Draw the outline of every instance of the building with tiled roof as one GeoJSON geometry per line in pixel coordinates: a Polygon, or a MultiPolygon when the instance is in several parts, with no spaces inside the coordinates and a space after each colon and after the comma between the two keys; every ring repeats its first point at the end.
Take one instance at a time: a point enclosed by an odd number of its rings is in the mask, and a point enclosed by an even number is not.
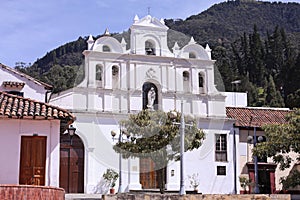
{"type": "Polygon", "coordinates": [[[245,128],[250,127],[262,127],[263,125],[270,124],[281,124],[286,122],[285,119],[286,115],[290,112],[292,112],[288,109],[282,108],[277,108],[257,107],[226,107],[226,113],[227,117],[237,120],[235,122],[235,126],[237,127],[241,127],[245,128]]]}
{"type": "Polygon", "coordinates": [[[0,91],[4,91],[8,93],[17,95],[22,96],[28,98],[34,99],[39,101],[48,102],[51,94],[52,88],[52,86],[27,75],[16,70],[12,68],[0,63],[0,91]]]}
{"type": "Polygon", "coordinates": [[[61,125],[62,129],[66,129],[66,126],[74,122],[75,120],[75,116],[67,110],[42,102],[31,99],[9,94],[5,92],[0,92],[0,119],[7,118],[20,119],[43,120],[51,120],[56,119],[60,120],[61,125]]]}
{"type": "MultiPolygon", "coordinates": [[[[280,124],[286,123],[286,116],[292,111],[286,108],[279,108],[257,107],[226,107],[226,111],[227,117],[235,120],[234,129],[234,134],[239,136],[238,147],[237,145],[236,152],[237,156],[236,160],[237,166],[237,176],[245,177],[251,179],[253,183],[255,179],[255,163],[252,154],[253,143],[255,134],[257,142],[261,137],[261,143],[267,139],[263,130],[263,125],[280,124]]],[[[274,193],[281,190],[282,186],[280,183],[280,177],[288,176],[293,167],[297,166],[296,159],[291,163],[291,167],[283,171],[277,168],[277,165],[273,162],[272,158],[258,158],[258,187],[260,193],[274,193]]],[[[291,158],[296,158],[296,154],[295,156],[294,153],[290,153],[291,158]]],[[[254,188],[250,186],[249,191],[253,193],[254,188]]]]}
{"type": "MultiPolygon", "coordinates": [[[[59,187],[59,176],[60,166],[59,162],[60,154],[60,134],[64,132],[75,119],[74,115],[68,111],[59,107],[51,105],[42,101],[27,98],[17,95],[10,94],[6,92],[0,91],[0,164],[0,184],[11,184],[42,185],[59,187]]],[[[16,87],[22,87],[25,85],[10,81],[4,81],[5,85],[10,85],[16,87]]]]}

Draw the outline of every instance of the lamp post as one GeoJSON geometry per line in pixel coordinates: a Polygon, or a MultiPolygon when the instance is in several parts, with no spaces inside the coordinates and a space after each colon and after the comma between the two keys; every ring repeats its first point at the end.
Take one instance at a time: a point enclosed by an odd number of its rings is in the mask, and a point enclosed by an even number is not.
{"type": "MultiPolygon", "coordinates": [[[[252,156],[254,157],[254,174],[255,178],[254,183],[255,183],[254,192],[255,194],[259,194],[260,192],[258,180],[258,159],[257,155],[252,156]]],[[[254,136],[252,137],[253,136],[248,136],[247,139],[248,143],[252,143],[253,140],[253,147],[255,148],[257,143],[262,142],[264,140],[262,136],[256,137],[256,128],[258,127],[254,126],[254,136]]],[[[252,118],[251,119],[252,121],[252,118]]]]}
{"type": "MultiPolygon", "coordinates": [[[[120,151],[119,156],[119,184],[118,193],[122,193],[123,190],[122,185],[122,154],[120,151]]],[[[119,135],[116,139],[115,137],[117,134],[116,132],[112,130],[111,132],[112,140],[115,141],[113,140],[118,140],[119,144],[121,142],[123,142],[123,134],[127,134],[125,130],[123,130],[121,124],[120,127],[119,135]]],[[[128,135],[127,136],[128,138],[128,135]]]]}
{"type": "MultiPolygon", "coordinates": [[[[183,105],[183,101],[181,101],[181,114],[180,123],[173,122],[173,124],[179,125],[180,127],[180,189],[179,194],[181,195],[185,195],[186,193],[185,189],[184,172],[184,146],[185,130],[185,126],[192,126],[192,124],[186,124],[184,120],[183,105]]],[[[177,117],[177,113],[175,112],[171,112],[172,116],[170,117],[174,119],[177,117]]]]}

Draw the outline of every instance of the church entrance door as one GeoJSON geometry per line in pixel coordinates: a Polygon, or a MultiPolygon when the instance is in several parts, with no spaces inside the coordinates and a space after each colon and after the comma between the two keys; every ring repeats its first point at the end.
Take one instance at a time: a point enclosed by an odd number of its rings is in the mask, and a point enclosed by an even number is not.
{"type": "Polygon", "coordinates": [[[143,189],[159,189],[160,178],[159,177],[159,172],[161,172],[161,170],[164,170],[164,177],[163,177],[165,184],[166,182],[166,175],[165,177],[166,168],[160,169],[155,169],[155,163],[149,158],[150,159],[141,158],[140,161],[140,181],[143,189]]]}
{"type": "Polygon", "coordinates": [[[60,136],[60,187],[64,188],[66,193],[84,193],[84,146],[81,139],[76,135],[71,138],[68,134],[60,136]]]}

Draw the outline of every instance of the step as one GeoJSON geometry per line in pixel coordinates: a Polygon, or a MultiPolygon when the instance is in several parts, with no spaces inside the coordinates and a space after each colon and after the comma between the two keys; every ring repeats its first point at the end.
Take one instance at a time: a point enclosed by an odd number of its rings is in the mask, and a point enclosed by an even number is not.
{"type": "Polygon", "coordinates": [[[69,194],[65,194],[65,200],[99,200],[103,199],[100,197],[103,195],[99,194],[85,194],[75,193],[77,194],[67,193],[69,194]]]}

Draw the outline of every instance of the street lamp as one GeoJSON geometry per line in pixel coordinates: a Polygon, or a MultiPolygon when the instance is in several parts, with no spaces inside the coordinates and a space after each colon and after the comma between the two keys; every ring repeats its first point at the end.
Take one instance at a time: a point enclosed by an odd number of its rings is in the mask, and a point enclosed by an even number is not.
{"type": "MultiPolygon", "coordinates": [[[[254,183],[255,183],[254,192],[255,194],[259,194],[260,193],[258,180],[258,159],[257,155],[254,155],[254,174],[255,178],[254,183]]],[[[251,144],[253,143],[253,147],[255,148],[257,143],[262,142],[263,142],[264,138],[262,136],[256,137],[256,126],[254,126],[254,135],[253,137],[249,135],[247,138],[247,142],[251,144]]],[[[251,120],[250,122],[252,121],[252,117],[251,116],[251,120]]]]}
{"type": "Polygon", "coordinates": [[[72,147],[72,139],[76,131],[76,129],[77,128],[73,127],[73,125],[70,125],[67,130],[70,137],[70,144],[72,147]]]}
{"type": "MultiPolygon", "coordinates": [[[[117,134],[117,132],[113,130],[111,132],[112,140],[115,141],[113,140],[118,140],[119,144],[121,142],[123,142],[123,134],[127,136],[128,137],[127,131],[125,129],[124,130],[120,124],[120,129],[118,137],[116,139],[115,137],[117,134]]],[[[122,154],[120,150],[119,157],[119,184],[118,193],[122,193],[123,189],[122,188],[122,154]]]]}
{"type": "MultiPolygon", "coordinates": [[[[185,130],[185,126],[194,126],[191,124],[185,124],[184,118],[183,107],[183,101],[181,101],[181,114],[180,123],[174,122],[172,123],[180,126],[180,189],[179,194],[181,195],[185,195],[186,193],[185,189],[184,174],[184,146],[185,130]]],[[[172,114],[170,115],[171,119],[176,119],[177,115],[177,114],[175,111],[170,113],[172,114]]]]}

